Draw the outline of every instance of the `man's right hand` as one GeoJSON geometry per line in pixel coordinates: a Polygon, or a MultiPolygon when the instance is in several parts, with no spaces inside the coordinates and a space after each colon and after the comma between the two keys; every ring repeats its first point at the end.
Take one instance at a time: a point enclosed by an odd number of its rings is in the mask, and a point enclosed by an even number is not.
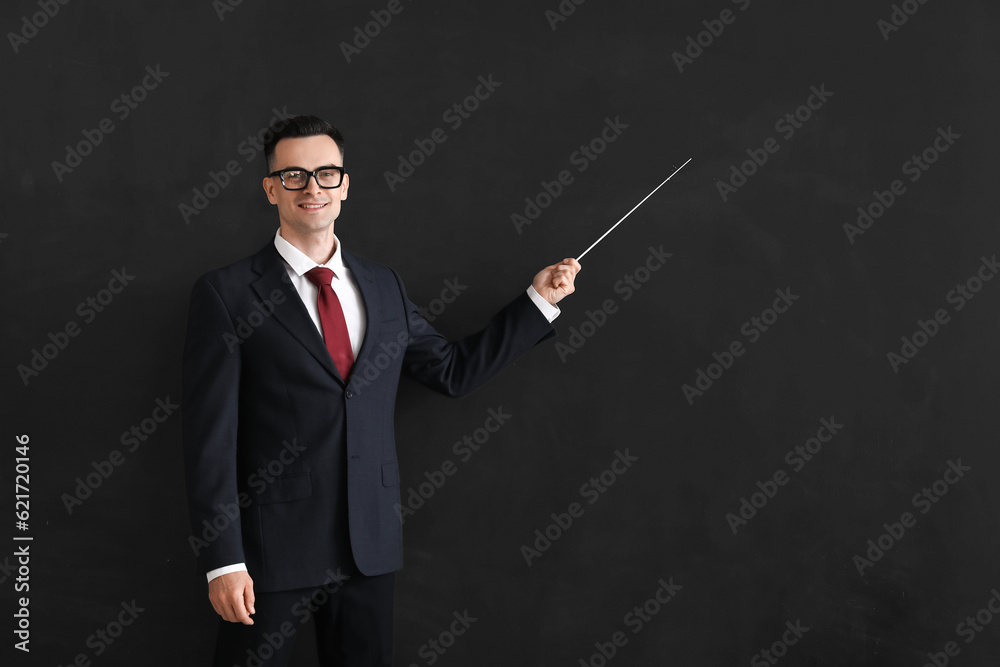
{"type": "Polygon", "coordinates": [[[251,626],[254,622],[249,615],[255,613],[254,604],[253,582],[247,571],[238,571],[221,575],[209,581],[209,598],[214,609],[225,620],[231,622],[238,622],[251,626]]]}

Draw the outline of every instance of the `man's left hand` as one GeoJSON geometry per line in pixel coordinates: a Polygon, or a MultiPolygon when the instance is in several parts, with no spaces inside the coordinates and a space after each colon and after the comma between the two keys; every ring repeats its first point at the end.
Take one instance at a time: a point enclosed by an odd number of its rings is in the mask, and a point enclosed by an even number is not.
{"type": "Polygon", "coordinates": [[[576,259],[568,258],[557,264],[546,267],[534,277],[532,285],[536,292],[554,306],[566,296],[574,292],[575,275],[583,268],[576,259]]]}

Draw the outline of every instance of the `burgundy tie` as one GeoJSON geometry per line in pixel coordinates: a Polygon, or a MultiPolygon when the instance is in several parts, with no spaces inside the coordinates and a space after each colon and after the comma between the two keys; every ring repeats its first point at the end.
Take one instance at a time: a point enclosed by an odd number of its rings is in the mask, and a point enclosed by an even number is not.
{"type": "Polygon", "coordinates": [[[342,378],[347,379],[354,361],[353,352],[341,303],[331,286],[333,275],[333,271],[327,268],[315,267],[304,275],[319,288],[318,305],[319,316],[327,349],[342,378]]]}

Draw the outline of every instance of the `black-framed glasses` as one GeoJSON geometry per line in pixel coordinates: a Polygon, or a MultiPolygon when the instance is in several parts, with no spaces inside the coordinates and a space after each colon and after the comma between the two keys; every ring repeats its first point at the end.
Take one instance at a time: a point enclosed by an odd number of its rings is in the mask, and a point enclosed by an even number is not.
{"type": "Polygon", "coordinates": [[[346,173],[342,166],[324,166],[314,171],[310,171],[297,167],[291,167],[270,173],[269,177],[278,176],[286,190],[301,190],[306,188],[310,178],[314,177],[321,188],[328,189],[339,187],[346,173]]]}

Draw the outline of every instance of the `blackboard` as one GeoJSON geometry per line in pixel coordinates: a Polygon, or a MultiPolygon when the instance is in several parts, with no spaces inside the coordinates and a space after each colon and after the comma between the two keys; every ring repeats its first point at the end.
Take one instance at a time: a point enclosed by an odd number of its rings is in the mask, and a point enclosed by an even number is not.
{"type": "MultiPolygon", "coordinates": [[[[477,330],[545,265],[578,254],[683,162],[692,161],[584,259],[576,293],[561,304],[558,333],[470,397],[448,400],[404,378],[396,405],[406,563],[396,582],[397,665],[994,665],[1000,648],[994,616],[999,609],[996,351],[1000,289],[995,213],[998,8],[988,2],[590,2],[424,3],[407,0],[329,3],[16,1],[5,5],[4,215],[0,228],[4,330],[2,590],[6,665],[208,665],[217,624],[190,551],[180,437],[180,359],[190,287],[199,275],[253,253],[273,237],[278,220],[261,191],[260,134],[281,114],[319,114],[344,131],[352,188],[336,230],[347,248],[396,269],[438,329],[454,338],[477,330]]],[[[293,664],[317,664],[304,628],[293,664]]]]}

